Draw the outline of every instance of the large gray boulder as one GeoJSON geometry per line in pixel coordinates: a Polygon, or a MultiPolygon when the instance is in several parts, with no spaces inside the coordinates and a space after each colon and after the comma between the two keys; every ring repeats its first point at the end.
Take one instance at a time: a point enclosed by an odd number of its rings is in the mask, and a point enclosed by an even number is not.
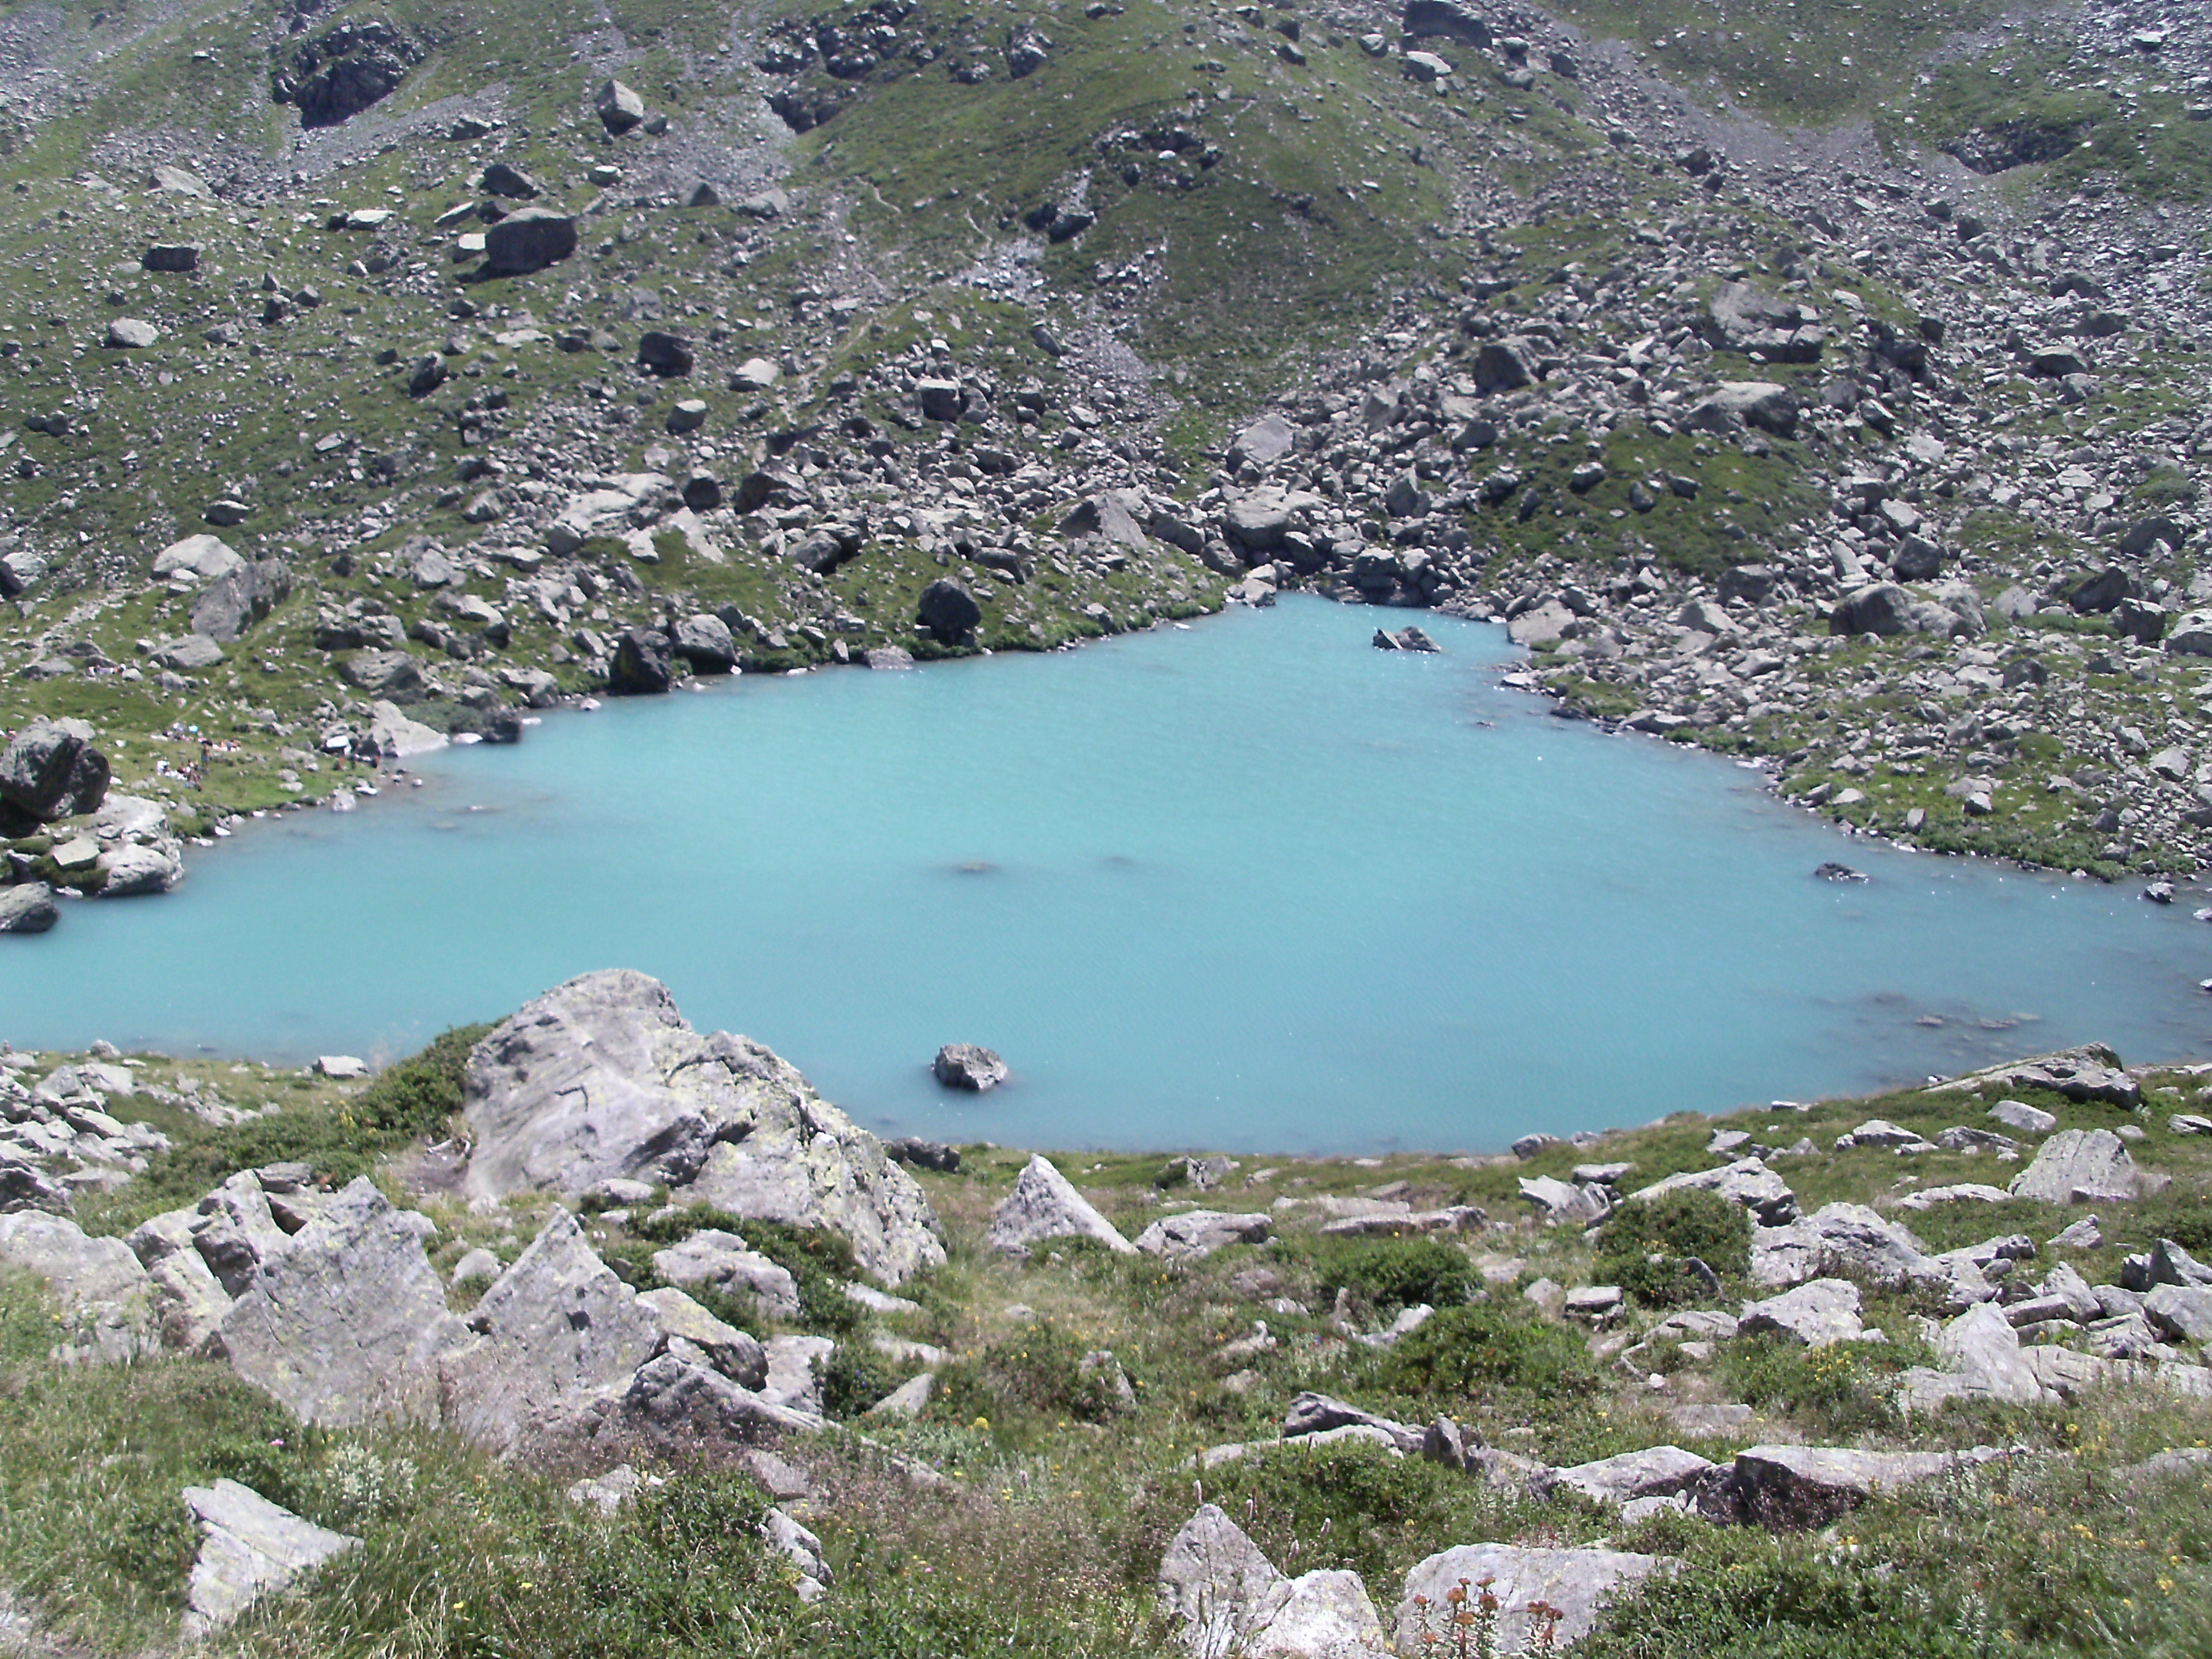
{"type": "Polygon", "coordinates": [[[1502,1656],[1560,1649],[1577,1642],[1595,1627],[1598,1613],[1617,1596],[1654,1573],[1671,1571],[1677,1563],[1668,1558],[1601,1548],[1527,1548],[1502,1544],[1459,1546],[1428,1557],[1408,1571],[1395,1614],[1395,1631],[1399,1651],[1410,1654],[1425,1651],[1421,1638],[1425,1628],[1443,1634],[1446,1651],[1452,1641],[1444,1622],[1449,1594],[1461,1583],[1485,1586],[1498,1602],[1494,1634],[1495,1651],[1502,1656]],[[1538,1602],[1559,1612],[1556,1620],[1531,1613],[1538,1602]],[[1540,1636],[1539,1622],[1550,1628],[1540,1636]]]}
{"type": "Polygon", "coordinates": [[[1630,1195],[1632,1200],[1644,1200],[1682,1189],[1711,1191],[1738,1203],[1753,1212],[1761,1224],[1770,1226],[1784,1224],[1796,1218],[1797,1199],[1780,1176],[1769,1170],[1759,1158],[1746,1158],[1717,1169],[1680,1173],[1638,1190],[1630,1195]]]}
{"type": "Polygon", "coordinates": [[[211,581],[244,568],[247,562],[219,538],[210,533],[202,532],[184,538],[167,547],[155,557],[151,573],[157,577],[172,577],[180,574],[191,579],[211,581]]]}
{"type": "Polygon", "coordinates": [[[362,1540],[313,1525],[233,1480],[220,1479],[210,1487],[185,1487],[183,1498],[203,1532],[201,1549],[188,1583],[185,1636],[193,1642],[230,1622],[261,1597],[283,1589],[301,1574],[338,1554],[359,1547],[362,1540]]]}
{"type": "Polygon", "coordinates": [[[132,1231],[125,1241],[146,1270],[152,1294],[157,1330],[162,1346],[182,1352],[220,1358],[220,1328],[233,1300],[197,1246],[196,1224],[201,1218],[192,1210],[178,1210],[151,1218],[132,1231]]]}
{"type": "Polygon", "coordinates": [[[2124,1202],[2142,1196],[2143,1182],[2121,1139],[2109,1129],[2063,1130],[2044,1142],[2028,1168],[2013,1179],[2007,1188],[2014,1197],[2060,1204],[2124,1202]]]}
{"type": "Polygon", "coordinates": [[[709,1366],[669,1352],[640,1367],[623,1397],[618,1421],[656,1446],[693,1450],[702,1445],[756,1442],[764,1435],[820,1431],[824,1421],[818,1413],[797,1409],[742,1386],[709,1366]]]}
{"type": "Polygon", "coordinates": [[[1320,1571],[1293,1579],[1281,1573],[1223,1511],[1211,1504],[1202,1506],[1169,1543],[1157,1582],[1163,1609],[1177,1625],[1181,1644],[1195,1659],[1226,1659],[1232,1654],[1255,1659],[1366,1659],[1386,1650],[1381,1623],[1362,1582],[1351,1571],[1320,1571]]]}
{"type": "Polygon", "coordinates": [[[1884,582],[1862,586],[1839,601],[1830,614],[1831,633],[1839,635],[1867,634],[1891,638],[1913,630],[1913,598],[1905,588],[1894,583],[1884,582]]]}
{"type": "Polygon", "coordinates": [[[342,1189],[282,1252],[269,1259],[222,1318],[220,1339],[237,1372],[311,1424],[346,1428],[379,1419],[429,1419],[438,1413],[437,1357],[468,1340],[468,1328],[447,1311],[442,1286],[422,1248],[435,1225],[418,1212],[397,1210],[365,1176],[342,1189]]]}
{"type": "Polygon", "coordinates": [[[74,1222],[62,1217],[28,1210],[0,1217],[0,1262],[30,1271],[46,1281],[59,1305],[54,1355],[65,1363],[125,1363],[154,1345],[153,1287],[136,1255],[121,1239],[88,1237],[74,1222]]]}
{"type": "Polygon", "coordinates": [[[96,746],[94,729],[82,720],[40,719],[26,724],[0,755],[0,805],[43,822],[95,811],[104,799],[110,778],[110,764],[96,746]]]}
{"type": "Polygon", "coordinates": [[[639,1295],[639,1305],[652,1310],[672,1352],[683,1343],[707,1360],[715,1370],[747,1389],[760,1389],[768,1381],[769,1365],[765,1351],[758,1340],[720,1320],[678,1288],[665,1287],[639,1295]]]}
{"type": "Polygon", "coordinates": [[[439,1371],[445,1422],[465,1437],[505,1455],[526,1442],[570,1433],[598,1404],[617,1402],[635,1373],[661,1346],[663,1333],[658,1310],[608,1269],[586,1242],[573,1214],[557,1209],[534,1241],[483,1297],[466,1322],[478,1340],[441,1356],[439,1371]]]}
{"type": "Polygon", "coordinates": [[[1032,1157],[1012,1193],[994,1209],[988,1236],[990,1247],[1006,1255],[1024,1255],[1035,1245],[1061,1237],[1090,1237],[1118,1254],[1133,1254],[1134,1247],[1075,1188],[1048,1159],[1037,1153],[1032,1157]]]}
{"type": "Polygon", "coordinates": [[[465,1112],[477,1139],[464,1186],[471,1199],[493,1200],[533,1190],[579,1196],[600,1182],[617,1177],[667,1185],[677,1203],[704,1203],[740,1216],[835,1231],[847,1238],[864,1270],[893,1285],[945,1259],[936,1218],[919,1185],[842,1112],[820,1098],[799,1073],[760,1044],[721,1032],[702,1036],[685,1024],[665,986],[639,972],[611,969],[574,979],[526,1006],[476,1046],[465,1066],[465,1112]]]}
{"type": "Polygon", "coordinates": [[[1797,400],[1788,386],[1771,381],[1723,382],[1693,408],[1685,421],[1689,428],[1726,435],[1750,426],[1784,437],[1795,436],[1799,412],[1797,400]]]}
{"type": "Polygon", "coordinates": [[[290,569],[281,561],[273,559],[241,566],[210,582],[195,600],[190,614],[192,632],[225,644],[235,641],[252,625],[265,618],[273,608],[289,598],[293,588],[290,569]]]}

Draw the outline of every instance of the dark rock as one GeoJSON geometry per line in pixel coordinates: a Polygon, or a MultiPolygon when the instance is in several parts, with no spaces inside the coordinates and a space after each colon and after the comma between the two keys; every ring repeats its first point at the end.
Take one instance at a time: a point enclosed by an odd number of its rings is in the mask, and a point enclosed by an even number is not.
{"type": "Polygon", "coordinates": [[[1394,635],[1383,629],[1377,629],[1371,642],[1378,649],[1420,653],[1439,653],[1440,649],[1432,638],[1418,627],[1410,625],[1394,635]]]}
{"type": "Polygon", "coordinates": [[[714,615],[701,614],[684,618],[675,625],[672,644],[672,653],[686,660],[696,672],[725,672],[736,665],[738,657],[729,627],[714,615]]]}
{"type": "Polygon", "coordinates": [[[656,331],[642,334],[638,345],[637,364],[656,376],[672,378],[688,376],[695,366],[696,354],[690,343],[678,335],[656,331]]]}
{"type": "Polygon", "coordinates": [[[339,666],[340,676],[349,684],[372,696],[398,702],[419,699],[426,685],[418,663],[406,652],[399,650],[362,651],[339,666]]]}
{"type": "Polygon", "coordinates": [[[387,21],[374,18],[343,22],[295,53],[291,68],[276,75],[271,91],[276,101],[297,105],[303,128],[334,125],[388,95],[423,55],[424,49],[387,21]]]}
{"type": "Polygon", "coordinates": [[[657,629],[640,627],[625,630],[617,640],[609,672],[608,688],[611,694],[621,696],[653,695],[668,692],[672,682],[673,653],[669,636],[657,629]]]}
{"type": "Polygon", "coordinates": [[[1006,1081],[1011,1073],[1004,1061],[995,1052],[975,1044],[959,1043],[941,1046],[933,1063],[933,1073],[943,1086],[978,1093],[987,1091],[1006,1081]]]}
{"type": "Polygon", "coordinates": [[[450,372],[446,360],[441,353],[430,352],[417,360],[410,371],[407,385],[408,392],[411,397],[421,398],[435,390],[449,378],[450,372]]]}
{"type": "Polygon", "coordinates": [[[1865,882],[1869,879],[1865,874],[1839,862],[1830,861],[1820,864],[1814,872],[1815,878],[1837,882],[1865,882]]]}
{"type": "Polygon", "coordinates": [[[1407,0],[1403,15],[1404,33],[1415,39],[1439,35],[1462,41],[1478,49],[1487,50],[1495,38],[1488,20],[1452,0],[1407,0]]]}
{"type": "Polygon", "coordinates": [[[1486,393],[1516,390],[1530,384],[1533,377],[1518,350],[1508,343],[1494,341],[1486,343],[1478,352],[1471,370],[1478,387],[1486,393]]]}
{"type": "Polygon", "coordinates": [[[682,491],[684,506],[696,513],[705,513],[720,506],[723,501],[723,493],[720,482],[711,475],[702,472],[694,474],[685,481],[682,491]]]}
{"type": "Polygon", "coordinates": [[[142,256],[142,268],[149,272],[187,273],[198,270],[201,249],[198,246],[188,244],[157,244],[149,246],[142,256]]]}
{"type": "Polygon", "coordinates": [[[970,635],[982,619],[982,611],[969,589],[957,580],[947,578],[933,581],[921,595],[918,606],[918,619],[930,629],[934,637],[947,641],[958,641],[970,635]]]}
{"type": "Polygon", "coordinates": [[[1724,604],[1763,605],[1773,596],[1778,574],[1768,566],[1759,564],[1732,566],[1723,572],[1718,582],[1718,596],[1724,604]]]}
{"type": "Polygon", "coordinates": [[[1935,544],[1918,536],[1908,535],[1891,559],[1891,568],[1893,574],[1901,581],[1923,581],[1933,580],[1941,574],[1943,564],[1943,554],[1935,544]]]}
{"type": "Polygon", "coordinates": [[[957,1172],[961,1166],[961,1156],[957,1148],[915,1137],[897,1137],[884,1143],[885,1154],[895,1161],[945,1173],[957,1172]]]}
{"type": "Polygon", "coordinates": [[[645,119],[644,104],[639,94],[617,80],[609,79],[599,89],[594,99],[594,107],[607,131],[617,137],[628,132],[645,119]]]}
{"type": "Polygon", "coordinates": [[[190,614],[192,631],[223,643],[234,642],[252,625],[265,618],[273,608],[289,597],[293,583],[289,568],[280,560],[265,560],[232,572],[209,585],[196,599],[190,614]]]}
{"type": "Polygon", "coordinates": [[[1839,635],[1865,634],[1892,637],[1911,629],[1911,599],[1905,589],[1893,583],[1880,583],[1861,587],[1838,604],[1831,614],[1831,633],[1839,635]]]}
{"type": "Polygon", "coordinates": [[[2067,603],[2079,614],[2101,613],[2115,610],[2123,601],[2136,597],[2137,592],[2130,573],[2118,566],[2112,566],[2077,584],[2067,596],[2067,603]]]}
{"type": "Polygon", "coordinates": [[[529,274],[573,255],[579,243],[575,221],[568,216],[543,208],[525,208],[506,216],[485,231],[485,273],[495,276],[529,274]]]}
{"type": "Polygon", "coordinates": [[[2172,617],[2165,606],[2146,600],[2128,598],[2115,606],[2112,614],[2116,630],[2122,636],[2144,645],[2156,644],[2164,637],[2172,617]]]}
{"type": "Polygon", "coordinates": [[[496,161],[484,169],[481,181],[483,189],[494,195],[515,199],[533,199],[542,193],[542,188],[535,179],[504,161],[496,161]]]}
{"type": "Polygon", "coordinates": [[[105,799],[110,776],[109,761],[94,745],[94,729],[81,720],[39,719],[21,728],[0,758],[0,803],[45,823],[96,811],[105,799]]]}
{"type": "Polygon", "coordinates": [[[2118,549],[2124,558],[2141,558],[2161,543],[2170,549],[2179,550],[2185,539],[2186,532],[2172,519],[2164,515],[2154,515],[2131,523],[2121,538],[2118,549]]]}

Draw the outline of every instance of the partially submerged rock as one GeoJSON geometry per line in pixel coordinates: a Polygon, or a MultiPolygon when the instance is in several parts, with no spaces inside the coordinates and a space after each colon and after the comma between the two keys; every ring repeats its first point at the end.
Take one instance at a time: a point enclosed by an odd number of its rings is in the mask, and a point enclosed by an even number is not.
{"type": "Polygon", "coordinates": [[[667,1186],[678,1202],[704,1203],[738,1215],[835,1231],[848,1238],[862,1268],[890,1285],[945,1260],[935,1215],[914,1179],[888,1159],[876,1139],[820,1097],[795,1069],[760,1044],[724,1033],[695,1033],[659,982],[629,970],[584,975],[538,998],[504,1022],[472,1050],[465,1072],[465,1112],[478,1139],[464,1183],[471,1198],[491,1200],[534,1189],[577,1196],[611,1176],[667,1186]]]}

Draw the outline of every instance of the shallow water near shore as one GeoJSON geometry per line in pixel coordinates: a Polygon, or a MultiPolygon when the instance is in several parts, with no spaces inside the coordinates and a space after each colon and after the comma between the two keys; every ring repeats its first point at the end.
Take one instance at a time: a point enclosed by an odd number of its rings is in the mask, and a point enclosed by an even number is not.
{"type": "Polygon", "coordinates": [[[1060,654],[770,678],[548,718],[520,747],[452,750],[415,763],[429,781],[343,816],[318,811],[259,823],[191,859],[186,884],[166,899],[72,904],[52,934],[0,944],[0,1034],[21,1047],[121,1046],[296,1060],[336,1051],[395,1058],[456,1022],[498,1017],[574,973],[629,965],[666,981],[695,1026],[739,1030],[774,1047],[869,1127],[1000,1144],[1330,1152],[1496,1147],[1521,1133],[1638,1123],[1674,1111],[1862,1090],[2094,1038],[2140,1061],[2212,1049],[2212,929],[2121,889],[1917,854],[1843,836],[1764,794],[1756,775],[1724,761],[1548,717],[1544,702],[1495,684],[1512,651],[1498,628],[1422,617],[1444,655],[1378,653],[1367,641],[1384,613],[1297,599],[1060,654]],[[939,1091],[926,1062],[945,1041],[981,1042],[1006,1055],[1016,1081],[980,1099],[939,1091]],[[1812,877],[1831,858],[1870,872],[1864,885],[1812,877]]]}

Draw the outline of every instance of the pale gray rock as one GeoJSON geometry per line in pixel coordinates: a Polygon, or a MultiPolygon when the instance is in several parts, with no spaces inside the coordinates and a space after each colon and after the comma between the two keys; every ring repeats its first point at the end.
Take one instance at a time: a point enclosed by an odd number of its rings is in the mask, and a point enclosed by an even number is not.
{"type": "Polygon", "coordinates": [[[204,532],[187,537],[166,547],[155,559],[151,573],[159,578],[180,574],[210,582],[246,568],[246,562],[217,536],[204,532]]]}
{"type": "Polygon", "coordinates": [[[1193,1659],[1226,1659],[1232,1654],[1256,1659],[1359,1659],[1387,1650],[1380,1620],[1357,1574],[1339,1571],[1316,1571],[1293,1580],[1280,1572],[1217,1506],[1206,1504],[1180,1529],[1164,1553],[1158,1583],[1163,1610],[1180,1626],[1180,1640],[1193,1659]]]}
{"type": "Polygon", "coordinates": [[[186,1638],[195,1641],[225,1626],[261,1598],[285,1588],[302,1574],[338,1554],[361,1547],[362,1540],[312,1524],[233,1480],[221,1479],[210,1487],[185,1487],[183,1498],[203,1530],[202,1547],[187,1584],[186,1638]]]}
{"type": "Polygon", "coordinates": [[[1685,1491],[1715,1466],[1708,1460],[1674,1445],[1662,1445],[1553,1471],[1555,1481],[1595,1502],[1615,1506],[1638,1498],[1668,1496],[1685,1491]]]}
{"type": "Polygon", "coordinates": [[[769,1379],[760,1391],[763,1398],[792,1409],[818,1415],[823,1410],[821,1369],[833,1354],[836,1344],[830,1338],[793,1334],[775,1335],[765,1345],[769,1379]]]}
{"type": "Polygon", "coordinates": [[[1949,1322],[1937,1338],[1936,1346],[1943,1363],[1939,1369],[1913,1367],[1901,1376],[1896,1398],[1900,1407],[1907,1411],[1929,1409],[1954,1398],[2014,1405],[2055,1403],[2056,1394],[2045,1387],[2026,1358],[2017,1334],[2003,1311],[1991,1303],[1971,1309],[1949,1322]]]}
{"type": "Polygon", "coordinates": [[[1033,1155],[1011,1194],[995,1207],[987,1237],[992,1249],[1008,1255],[1026,1255],[1032,1246],[1061,1237],[1090,1237],[1118,1254],[1134,1254],[1135,1249],[1042,1154],[1033,1155]]]}
{"type": "Polygon", "coordinates": [[[43,882],[28,882],[0,888],[0,935],[14,934],[35,935],[51,930],[59,920],[59,908],[52,887],[43,882]]]}
{"type": "Polygon", "coordinates": [[[154,1288],[137,1257],[121,1239],[88,1237],[72,1220],[34,1210],[0,1216],[0,1261],[33,1273],[46,1280],[59,1307],[53,1356],[65,1363],[125,1364],[155,1345],[154,1288]]]}
{"type": "Polygon", "coordinates": [[[819,1538],[779,1507],[769,1508],[760,1525],[761,1537],[773,1549],[787,1557],[801,1573],[800,1599],[810,1601],[817,1598],[823,1588],[834,1582],[834,1576],[825,1560],[819,1538]],[[814,1588],[811,1595],[805,1587],[811,1583],[814,1588]]]}
{"type": "Polygon", "coordinates": [[[702,1037],[684,1021],[665,987],[641,973],[617,970],[585,975],[538,998],[504,1022],[472,1051],[466,1068],[465,1112],[478,1139],[464,1184],[471,1199],[495,1199],[529,1190],[580,1194],[610,1176],[667,1185],[678,1203],[705,1203],[741,1216],[836,1231],[848,1239],[865,1271],[891,1285],[945,1259],[934,1212],[912,1176],[886,1158],[878,1142],[817,1094],[797,1071],[760,1044],[721,1032],[702,1037]]]}
{"type": "Polygon", "coordinates": [[[2061,1131],[2043,1143],[2032,1164],[2008,1185],[2014,1197],[2059,1204],[2125,1202],[2143,1195],[2142,1178],[2119,1136],[2103,1129],[2061,1131]]]}
{"type": "Polygon", "coordinates": [[[1348,1427],[1367,1431],[1404,1454],[1419,1454],[1424,1447],[1425,1432],[1423,1429],[1385,1418],[1338,1399],[1311,1390],[1297,1395],[1286,1413],[1281,1431],[1283,1440],[1302,1439],[1348,1427]]]}
{"type": "Polygon", "coordinates": [[[1692,429],[1727,435],[1749,425],[1786,438],[1795,434],[1799,411],[1796,399],[1788,386],[1769,381],[1723,382],[1691,410],[1685,423],[1692,429]]]}
{"type": "Polygon", "coordinates": [[[765,1317],[793,1321],[799,1317],[800,1307],[795,1279],[790,1273],[763,1255],[748,1249],[740,1237],[721,1230],[703,1229],[668,1249],[653,1253],[654,1273],[672,1285],[682,1286],[706,1285],[720,1294],[751,1297],[765,1317]]]}
{"type": "Polygon", "coordinates": [[[504,1269],[496,1254],[483,1247],[476,1247],[466,1252],[456,1264],[451,1277],[451,1283],[456,1285],[471,1282],[484,1282],[496,1279],[504,1269]]]}
{"type": "Polygon", "coordinates": [[[1541,1209],[1548,1224],[1587,1224],[1605,1218],[1613,1206],[1608,1189],[1593,1183],[1577,1185],[1550,1176],[1517,1178],[1520,1195],[1541,1209]]]}
{"type": "MultiPolygon", "coordinates": [[[[1952,1268],[1928,1254],[1911,1231],[1863,1205],[1832,1204],[1784,1228],[1758,1228],[1753,1235],[1749,1277],[1760,1285],[1789,1286],[1826,1274],[1843,1274],[1888,1285],[1918,1283],[1948,1285],[1954,1276],[1952,1268]]],[[[1985,1285],[1968,1300],[1979,1300],[1989,1292],[1985,1285]]]]}
{"type": "Polygon", "coordinates": [[[223,1316],[219,1338],[240,1376],[279,1400],[305,1422],[344,1428],[379,1419],[426,1419],[436,1417],[439,1401],[437,1357],[468,1339],[467,1328],[447,1311],[441,1286],[422,1247],[435,1226],[418,1212],[398,1211],[365,1176],[350,1183],[262,1270],[223,1316]]]}
{"type": "Polygon", "coordinates": [[[1495,1633],[1497,1654],[1510,1656],[1540,1650],[1540,1641],[1547,1640],[1553,1650],[1568,1647],[1592,1632],[1601,1611],[1651,1574],[1673,1571],[1678,1564],[1669,1558],[1593,1547],[1561,1549],[1525,1548],[1501,1543],[1459,1546],[1428,1557],[1408,1571],[1395,1614],[1395,1632],[1401,1653],[1425,1652],[1420,1638],[1425,1622],[1419,1597],[1426,1601],[1428,1628],[1442,1632],[1448,1595],[1462,1582],[1486,1585],[1499,1602],[1495,1633]],[[1540,1602],[1559,1610],[1561,1616],[1541,1638],[1530,1607],[1540,1602]]]}
{"type": "Polygon", "coordinates": [[[631,1465],[623,1462],[600,1476],[580,1479],[567,1488],[565,1495],[570,1503],[593,1505],[604,1516],[611,1516],[627,1504],[633,1503],[647,1481],[631,1465]]]}
{"type": "Polygon", "coordinates": [[[1763,1225],[1776,1226],[1793,1221],[1797,1214],[1797,1200],[1781,1176],[1769,1170],[1759,1158],[1747,1158],[1714,1170],[1680,1173],[1631,1194],[1631,1200],[1643,1200],[1684,1188],[1717,1192],[1750,1210],[1763,1225]]]}
{"type": "Polygon", "coordinates": [[[1780,1332],[1812,1349],[1838,1342],[1864,1340],[1868,1335],[1861,1322],[1861,1296],[1857,1285],[1838,1279],[1816,1279],[1778,1296],[1743,1304],[1738,1328],[1745,1333],[1780,1332]]]}
{"type": "Polygon", "coordinates": [[[589,1246],[572,1214],[559,1209],[513,1266],[487,1291],[466,1322],[478,1340],[442,1355],[438,1370],[446,1422],[466,1438],[507,1455],[529,1441],[568,1433],[595,1406],[617,1399],[640,1366],[662,1345],[659,1312],[608,1269],[589,1246]]]}
{"type": "Polygon", "coordinates": [[[2143,1314],[2152,1324],[2171,1338],[2200,1344],[2212,1343],[2212,1287],[2160,1284],[2144,1297],[2143,1314]]]}
{"type": "Polygon", "coordinates": [[[1232,1213],[1200,1210],[1164,1217],[1149,1224],[1133,1243],[1137,1251],[1175,1261],[1199,1260],[1232,1243],[1263,1243],[1272,1232],[1272,1218],[1266,1213],[1232,1213]]]}
{"type": "Polygon", "coordinates": [[[766,1384],[769,1372],[766,1352],[757,1339],[718,1318],[678,1288],[665,1287],[639,1295],[639,1304],[653,1312],[667,1340],[687,1341],[705,1355],[716,1369],[744,1387],[757,1390],[766,1384]]]}
{"type": "Polygon", "coordinates": [[[2057,1127],[2057,1120],[2054,1115],[2025,1103],[2013,1100],[2001,1100],[1986,1114],[1989,1117],[2023,1133],[2046,1134],[2057,1127]]]}
{"type": "Polygon", "coordinates": [[[911,1377],[866,1409],[866,1415],[915,1418],[925,1409],[934,1389],[936,1374],[925,1370],[911,1377]]]}
{"type": "Polygon", "coordinates": [[[279,1224],[263,1188],[251,1170],[234,1175],[200,1200],[191,1228],[192,1244],[228,1297],[234,1299],[252,1285],[265,1264],[290,1249],[293,1235],[279,1224]]]}
{"type": "Polygon", "coordinates": [[[151,896],[171,891],[182,882],[185,872],[181,858],[173,843],[165,846],[122,845],[101,852],[97,863],[107,878],[97,895],[103,899],[151,896]]]}
{"type": "Polygon", "coordinates": [[[1004,1060],[994,1051],[973,1043],[955,1043],[942,1046],[933,1060],[933,1072],[938,1082],[945,1087],[978,1093],[987,1091],[1006,1081],[1011,1073],[1004,1060]]]}

